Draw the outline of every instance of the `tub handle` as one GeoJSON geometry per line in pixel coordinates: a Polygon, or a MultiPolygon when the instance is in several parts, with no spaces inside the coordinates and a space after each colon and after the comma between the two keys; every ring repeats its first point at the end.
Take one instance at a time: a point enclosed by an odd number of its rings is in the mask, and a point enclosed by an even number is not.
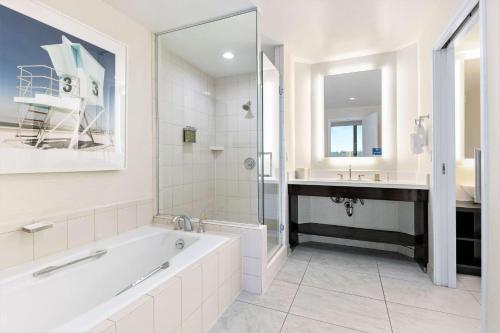
{"type": "Polygon", "coordinates": [[[41,276],[46,275],[55,271],[57,271],[67,267],[87,260],[100,258],[101,257],[107,253],[107,250],[98,250],[93,253],[93,254],[71,261],[61,265],[55,266],[49,266],[33,273],[33,277],[37,277],[41,276]]]}
{"type": "Polygon", "coordinates": [[[169,267],[169,262],[167,261],[162,264],[154,269],[149,273],[143,277],[142,277],[129,285],[114,295],[117,296],[134,287],[143,282],[152,276],[160,271],[165,269],[169,267]]]}

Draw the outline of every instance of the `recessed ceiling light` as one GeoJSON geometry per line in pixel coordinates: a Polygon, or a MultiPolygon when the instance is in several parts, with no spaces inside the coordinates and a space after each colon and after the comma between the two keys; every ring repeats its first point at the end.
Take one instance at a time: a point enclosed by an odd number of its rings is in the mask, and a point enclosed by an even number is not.
{"type": "Polygon", "coordinates": [[[350,97],[349,100],[352,101],[356,100],[356,98],[354,97],[350,97]]]}
{"type": "Polygon", "coordinates": [[[229,60],[234,58],[234,54],[231,52],[228,51],[224,53],[223,56],[224,59],[228,59],[229,60]]]}

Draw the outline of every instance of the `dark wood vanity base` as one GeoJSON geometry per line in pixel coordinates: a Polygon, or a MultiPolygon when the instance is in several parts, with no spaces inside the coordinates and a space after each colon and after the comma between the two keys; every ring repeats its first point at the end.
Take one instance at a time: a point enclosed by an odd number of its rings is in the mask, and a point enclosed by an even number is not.
{"type": "Polygon", "coordinates": [[[426,272],[428,261],[428,189],[411,189],[393,188],[333,186],[294,184],[288,184],[289,204],[289,218],[290,222],[289,233],[290,247],[295,247],[298,243],[300,234],[306,234],[373,242],[393,244],[404,246],[414,247],[414,259],[426,272]],[[339,226],[317,223],[299,223],[298,216],[298,196],[340,197],[357,198],[372,200],[405,201],[414,203],[414,227],[415,235],[398,232],[339,226]]]}

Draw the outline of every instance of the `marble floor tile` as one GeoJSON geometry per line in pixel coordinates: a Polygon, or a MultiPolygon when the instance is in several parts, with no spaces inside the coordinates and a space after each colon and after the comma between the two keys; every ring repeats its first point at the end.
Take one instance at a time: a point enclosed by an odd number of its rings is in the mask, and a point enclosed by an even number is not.
{"type": "Polygon", "coordinates": [[[289,313],[341,326],[368,332],[391,332],[390,324],[385,303],[384,301],[376,300],[358,296],[350,295],[301,285],[289,313]]]}
{"type": "Polygon", "coordinates": [[[378,259],[377,262],[379,270],[380,275],[390,277],[407,280],[414,281],[430,281],[429,276],[423,272],[417,263],[411,260],[387,259],[378,259]]]}
{"type": "Polygon", "coordinates": [[[458,288],[475,292],[480,292],[481,290],[481,278],[477,276],[466,275],[462,274],[457,274],[457,288],[458,288]]]}
{"type": "Polygon", "coordinates": [[[264,294],[260,295],[254,294],[244,291],[237,297],[239,301],[245,302],[281,311],[288,312],[296,293],[299,286],[296,284],[292,284],[284,281],[274,280],[271,284],[268,289],[264,294]]]}
{"type": "Polygon", "coordinates": [[[312,256],[315,251],[314,249],[306,247],[296,247],[292,252],[288,258],[291,259],[309,262],[312,256]]]}
{"type": "Polygon", "coordinates": [[[383,292],[379,275],[360,273],[353,271],[344,270],[316,263],[311,263],[308,267],[303,279],[302,285],[305,285],[328,290],[343,292],[351,294],[384,300],[383,292]]]}
{"type": "Polygon", "coordinates": [[[307,318],[289,314],[286,319],[282,329],[281,333],[342,333],[357,333],[361,331],[351,329],[322,322],[307,318]]]}
{"type": "Polygon", "coordinates": [[[471,295],[477,300],[480,305],[481,303],[481,292],[478,292],[470,291],[471,295]]]}
{"type": "Polygon", "coordinates": [[[275,278],[277,280],[298,284],[301,282],[307,267],[308,262],[299,260],[292,259],[288,259],[284,265],[275,278]]]}
{"type": "Polygon", "coordinates": [[[386,299],[387,301],[417,307],[449,313],[474,318],[480,318],[480,305],[468,291],[436,286],[430,281],[421,282],[411,281],[382,277],[382,282],[386,299]]]}
{"type": "Polygon", "coordinates": [[[286,316],[286,313],[281,312],[246,303],[235,301],[225,312],[219,319],[215,326],[210,331],[210,333],[279,333],[286,316]]]}
{"type": "Polygon", "coordinates": [[[476,319],[462,317],[445,313],[416,308],[409,306],[391,303],[387,303],[394,333],[480,333],[480,320],[476,319]]]}
{"type": "Polygon", "coordinates": [[[327,252],[325,251],[312,256],[310,263],[315,264],[334,267],[340,269],[370,274],[374,274],[378,275],[378,269],[376,260],[374,258],[365,255],[339,251],[331,251],[327,252]]]}

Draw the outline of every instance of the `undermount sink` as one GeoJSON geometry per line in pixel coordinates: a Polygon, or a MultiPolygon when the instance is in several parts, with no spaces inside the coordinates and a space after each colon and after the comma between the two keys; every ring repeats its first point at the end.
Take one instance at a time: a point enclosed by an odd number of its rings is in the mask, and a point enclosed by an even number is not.
{"type": "Polygon", "coordinates": [[[474,199],[475,197],[475,186],[471,185],[461,185],[461,187],[465,193],[471,197],[471,199],[474,199]]]}

